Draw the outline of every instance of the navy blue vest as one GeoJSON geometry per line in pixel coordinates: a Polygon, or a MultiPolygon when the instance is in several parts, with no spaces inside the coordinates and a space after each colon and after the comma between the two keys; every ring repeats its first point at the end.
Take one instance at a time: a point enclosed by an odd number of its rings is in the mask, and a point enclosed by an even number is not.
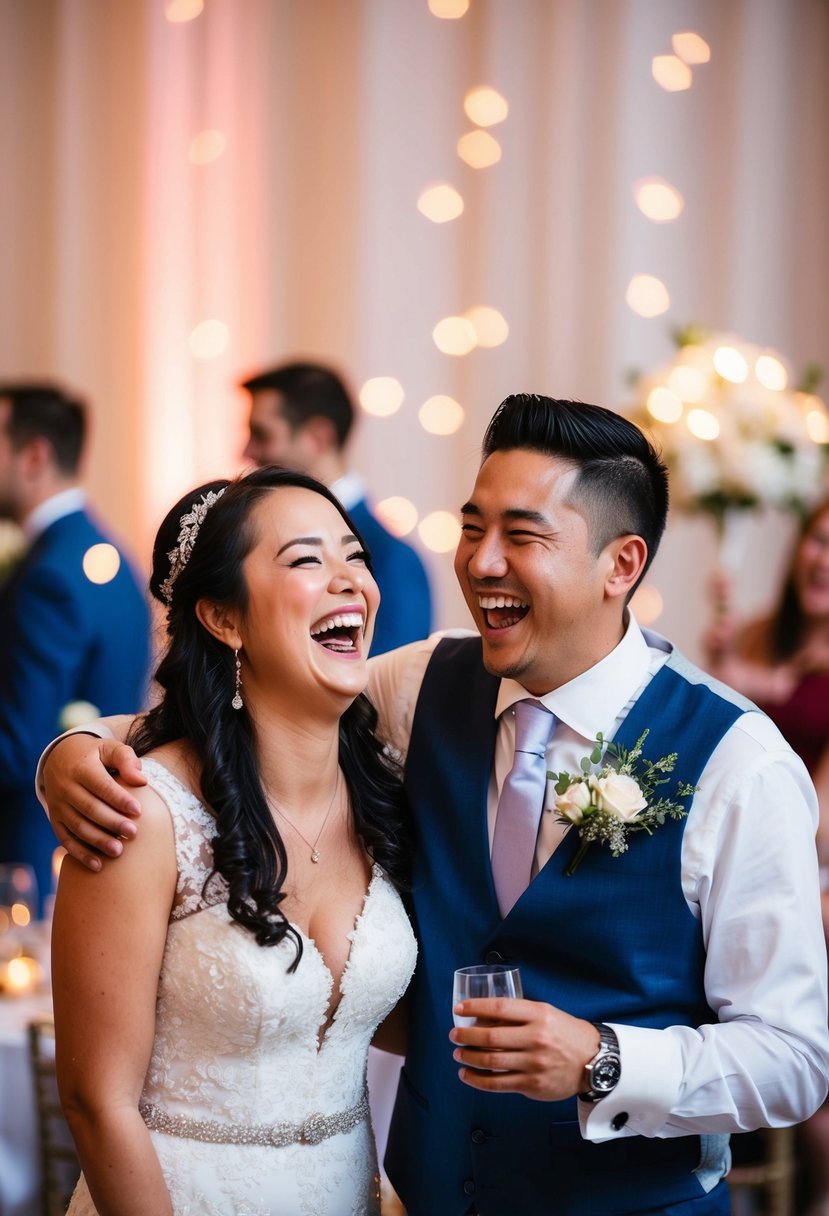
{"type": "MultiPolygon", "coordinates": [[[[580,842],[571,831],[504,920],[500,918],[491,873],[486,807],[497,729],[495,706],[500,681],[482,668],[480,639],[444,639],[430,661],[417,704],[406,768],[406,785],[417,832],[411,905],[421,950],[412,987],[412,1033],[391,1127],[386,1166],[410,1216],[459,1216],[473,1205],[484,1216],[604,1216],[662,1210],[668,1205],[705,1196],[695,1171],[701,1164],[700,1138],[652,1139],[631,1136],[597,1146],[580,1135],[575,1098],[547,1104],[516,1095],[478,1093],[460,1082],[449,1039],[453,969],[476,962],[506,960],[520,964],[525,997],[553,1004],[580,1018],[657,1028],[680,1024],[695,1026],[715,1020],[703,994],[704,949],[700,929],[681,892],[680,856],[685,820],[670,820],[653,835],[635,834],[626,853],[614,859],[606,847],[593,845],[572,878],[563,873],[580,842]]],[[[623,723],[615,739],[630,748],[648,727],[645,755],[654,760],[674,751],[680,753],[671,781],[695,784],[719,740],[748,705],[717,694],[676,654],[656,674],[623,723]]]]}

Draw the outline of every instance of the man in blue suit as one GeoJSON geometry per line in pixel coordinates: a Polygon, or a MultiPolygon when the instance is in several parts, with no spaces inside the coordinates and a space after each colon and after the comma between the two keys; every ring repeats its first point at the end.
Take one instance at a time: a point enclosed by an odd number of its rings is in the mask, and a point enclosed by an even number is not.
{"type": "MultiPolygon", "coordinates": [[[[584,404],[520,394],[503,401],[486,432],[479,475],[463,513],[455,569],[480,636],[430,638],[372,660],[369,691],[380,713],[380,728],[402,757],[416,831],[411,899],[421,949],[410,993],[410,1035],[386,1157],[389,1176],[412,1216],[727,1216],[728,1134],[801,1122],[825,1100],[829,1075],[826,968],[815,839],[818,800],[804,766],[763,713],[688,663],[665,639],[639,627],[627,604],[659,547],[668,507],[666,469],[641,431],[610,411],[584,404]],[[688,811],[628,835],[622,850],[596,839],[581,858],[579,828],[560,823],[551,773],[579,775],[599,735],[630,751],[644,734],[642,758],[656,765],[673,756],[659,793],[688,811]],[[467,1001],[454,1011],[474,1024],[452,1029],[453,971],[483,963],[520,966],[524,998],[467,1001]],[[524,737],[527,716],[544,724],[543,738],[524,737]]],[[[134,784],[144,784],[135,756],[121,744],[81,738],[60,745],[46,766],[54,825],[78,858],[90,862],[89,844],[114,857],[136,830],[134,800],[107,776],[106,765],[134,784]],[[94,823],[77,814],[82,801],[94,823]]],[[[642,806],[617,773],[600,788],[604,809],[629,827],[642,806]]]]}
{"type": "Polygon", "coordinates": [[[307,473],[329,486],[347,509],[371,552],[375,577],[382,595],[372,646],[372,654],[380,654],[413,640],[428,637],[432,623],[431,595],[427,575],[420,557],[410,545],[390,533],[371,511],[361,478],[346,470],[344,454],[356,413],[344,382],[333,370],[317,363],[289,362],[245,380],[242,386],[251,394],[250,433],[244,455],[259,465],[279,464],[307,473]]]}
{"type": "Polygon", "coordinates": [[[136,710],[144,703],[149,659],[149,616],[146,600],[122,552],[89,515],[77,477],[85,431],[84,407],[53,385],[0,385],[0,516],[20,524],[28,545],[22,557],[0,588],[0,860],[30,863],[35,869],[41,899],[51,891],[51,858],[55,845],[34,795],[33,776],[42,747],[62,725],[61,714],[72,702],[87,702],[103,713],[136,710]]]}

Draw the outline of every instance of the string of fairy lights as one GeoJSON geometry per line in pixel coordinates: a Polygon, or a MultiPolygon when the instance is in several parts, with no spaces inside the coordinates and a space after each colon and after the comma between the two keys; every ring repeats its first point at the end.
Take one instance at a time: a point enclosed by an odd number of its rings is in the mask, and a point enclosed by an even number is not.
{"type": "MultiPolygon", "coordinates": [[[[479,173],[495,172],[503,154],[497,130],[509,119],[509,100],[489,83],[480,82],[467,89],[461,103],[466,126],[456,134],[457,162],[479,173]]],[[[466,358],[479,349],[497,347],[509,341],[510,325],[500,309],[491,301],[473,303],[461,313],[434,317],[430,336],[438,351],[451,358],[466,358]]],[[[454,550],[458,535],[458,523],[455,511],[438,510],[422,516],[413,500],[396,494],[377,503],[377,512],[391,531],[400,536],[416,534],[421,544],[437,554],[454,550]]],[[[672,34],[670,50],[653,56],[650,70],[655,83],[668,94],[691,88],[696,71],[710,61],[710,45],[697,32],[686,30],[672,34]]],[[[661,176],[651,176],[632,182],[633,198],[641,214],[653,224],[664,225],[678,220],[686,204],[678,187],[661,176]]],[[[456,181],[425,181],[413,203],[426,222],[437,225],[462,224],[466,206],[463,194],[456,181]]],[[[629,308],[644,319],[660,316],[670,308],[670,287],[657,275],[643,271],[631,275],[624,297],[629,308]]],[[[389,418],[402,409],[407,393],[399,378],[379,375],[366,380],[357,393],[362,410],[376,419],[389,418]]],[[[430,395],[417,409],[418,424],[429,434],[440,437],[453,436],[463,425],[465,414],[462,404],[447,393],[430,395]]],[[[211,317],[196,324],[189,335],[190,352],[197,359],[216,359],[227,349],[231,337],[226,323],[211,317]]],[[[195,134],[189,146],[189,159],[195,165],[208,165],[224,155],[228,143],[221,130],[207,129],[195,134]]],[[[458,21],[467,16],[475,0],[422,0],[434,20],[458,21]]],[[[183,23],[199,18],[209,0],[165,0],[164,15],[170,23],[183,23]]]]}

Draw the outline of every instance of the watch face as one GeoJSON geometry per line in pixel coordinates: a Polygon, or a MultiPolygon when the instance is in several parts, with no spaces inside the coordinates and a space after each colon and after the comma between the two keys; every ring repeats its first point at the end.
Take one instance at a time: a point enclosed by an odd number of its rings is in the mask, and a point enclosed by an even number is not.
{"type": "Polygon", "coordinates": [[[594,1065],[591,1075],[591,1089],[605,1093],[613,1089],[619,1080],[621,1072],[621,1063],[619,1057],[613,1054],[606,1054],[594,1065]]]}

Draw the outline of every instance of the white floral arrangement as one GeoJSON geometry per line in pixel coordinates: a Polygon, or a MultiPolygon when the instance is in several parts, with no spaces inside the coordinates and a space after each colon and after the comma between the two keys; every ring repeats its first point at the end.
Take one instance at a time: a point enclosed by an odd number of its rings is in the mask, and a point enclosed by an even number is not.
{"type": "Polygon", "coordinates": [[[674,333],[678,351],[671,361],[631,380],[636,399],[626,412],[659,446],[670,471],[672,504],[682,511],[710,513],[721,526],[727,510],[768,507],[804,512],[822,495],[829,458],[829,412],[815,391],[822,377],[819,367],[807,367],[797,389],[790,388],[790,373],[781,355],[724,333],[707,333],[693,326],[674,333]]]}
{"type": "Polygon", "coordinates": [[[558,821],[577,828],[581,843],[574,857],[564,871],[569,876],[575,872],[592,843],[606,844],[615,858],[628,850],[628,836],[643,831],[650,835],[669,818],[681,819],[688,814],[682,802],[693,795],[697,787],[678,782],[675,799],[654,796],[659,786],[667,783],[676,763],[678,753],[672,753],[654,762],[647,760],[641,753],[649,731],[645,730],[631,750],[612,742],[606,743],[599,732],[594,750],[580,761],[580,773],[547,773],[555,784],[558,821]],[[608,754],[616,761],[615,765],[607,758],[608,754]]]}

